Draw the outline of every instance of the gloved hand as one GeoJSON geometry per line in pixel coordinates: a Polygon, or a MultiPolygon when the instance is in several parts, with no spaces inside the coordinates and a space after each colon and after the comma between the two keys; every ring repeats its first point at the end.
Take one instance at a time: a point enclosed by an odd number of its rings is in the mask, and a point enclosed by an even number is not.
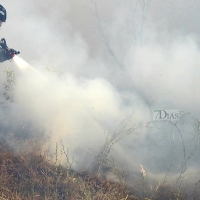
{"type": "Polygon", "coordinates": [[[8,47],[7,46],[6,40],[3,38],[0,40],[0,46],[4,51],[4,57],[3,55],[4,59],[5,60],[10,60],[12,57],[12,55],[8,47]]]}
{"type": "Polygon", "coordinates": [[[8,49],[6,41],[3,37],[0,41],[0,45],[2,49],[3,48],[5,50],[7,50],[8,49]]]}

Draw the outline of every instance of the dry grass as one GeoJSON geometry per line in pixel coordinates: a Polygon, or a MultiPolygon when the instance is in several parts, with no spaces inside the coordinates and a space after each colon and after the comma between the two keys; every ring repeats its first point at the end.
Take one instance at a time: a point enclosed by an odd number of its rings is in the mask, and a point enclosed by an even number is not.
{"type": "Polygon", "coordinates": [[[39,148],[33,148],[32,151],[28,150],[25,154],[24,152],[14,153],[10,147],[1,141],[0,146],[0,199],[27,200],[33,199],[36,200],[58,200],[79,200],[83,199],[88,200],[92,199],[97,200],[120,200],[136,200],[138,199],[129,193],[125,186],[119,183],[115,183],[87,173],[78,173],[66,167],[60,165],[56,165],[51,160],[47,160],[45,155],[40,152],[39,148]]]}
{"type": "Polygon", "coordinates": [[[33,145],[27,149],[25,146],[17,153],[13,151],[5,141],[0,141],[0,200],[73,200],[184,200],[187,198],[173,191],[173,189],[168,185],[159,186],[156,193],[150,197],[136,197],[133,188],[128,187],[120,182],[113,182],[99,176],[85,172],[76,172],[67,166],[55,165],[55,162],[47,158],[47,156],[43,154],[40,148],[40,144],[33,145]]]}

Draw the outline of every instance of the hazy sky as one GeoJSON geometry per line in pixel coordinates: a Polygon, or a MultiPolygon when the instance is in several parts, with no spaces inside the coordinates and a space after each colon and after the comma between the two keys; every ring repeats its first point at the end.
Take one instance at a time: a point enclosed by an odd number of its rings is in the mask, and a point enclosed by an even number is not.
{"type": "MultiPolygon", "coordinates": [[[[173,173],[177,173],[187,156],[191,152],[192,140],[199,133],[198,124],[193,122],[193,116],[199,117],[200,98],[199,94],[200,86],[200,70],[199,65],[200,61],[199,40],[200,28],[199,24],[200,18],[200,2],[195,0],[188,1],[182,0],[168,0],[164,1],[146,0],[95,0],[45,0],[41,1],[35,0],[20,0],[16,1],[4,0],[0,2],[7,9],[8,15],[7,21],[1,28],[1,37],[6,39],[9,46],[21,52],[20,56],[46,78],[39,77],[34,73],[20,71],[13,62],[2,63],[1,84],[2,103],[4,101],[3,90],[3,83],[6,78],[3,69],[8,67],[16,71],[17,85],[15,91],[15,103],[5,103],[7,110],[2,112],[8,113],[3,117],[5,130],[14,133],[19,124],[34,124],[44,130],[46,136],[50,137],[49,147],[53,150],[56,141],[63,140],[65,145],[71,149],[72,154],[78,157],[75,163],[76,167],[88,167],[84,162],[87,153],[91,150],[97,153],[105,141],[107,135],[111,135],[123,120],[130,115],[126,129],[135,125],[142,123],[142,128],[137,130],[115,146],[117,154],[116,159],[135,172],[140,170],[140,162],[151,174],[164,174],[173,160],[174,164],[173,173]],[[181,140],[181,137],[176,128],[168,123],[156,123],[145,129],[146,124],[151,121],[154,108],[176,109],[191,114],[180,120],[178,126],[184,134],[184,144],[181,140]],[[54,67],[63,74],[59,77],[46,71],[45,67],[54,67]],[[13,129],[8,130],[7,118],[11,119],[13,129]],[[184,155],[184,149],[188,152],[184,155]]],[[[198,162],[193,160],[188,169],[199,170],[198,162]]]]}

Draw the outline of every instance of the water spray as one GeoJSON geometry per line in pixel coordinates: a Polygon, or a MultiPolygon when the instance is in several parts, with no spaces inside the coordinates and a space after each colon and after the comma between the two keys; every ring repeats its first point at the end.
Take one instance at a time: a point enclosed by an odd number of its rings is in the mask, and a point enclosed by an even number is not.
{"type": "Polygon", "coordinates": [[[15,50],[8,47],[5,39],[3,37],[0,41],[0,48],[4,49],[5,53],[4,51],[4,60],[8,60],[13,59],[19,69],[23,72],[27,72],[36,74],[43,78],[45,78],[45,77],[31,66],[24,60],[21,58],[16,55],[20,54],[20,52],[15,50]]]}
{"type": "Polygon", "coordinates": [[[21,72],[26,73],[30,73],[34,75],[35,74],[39,75],[41,78],[45,78],[46,79],[44,75],[43,75],[33,67],[24,60],[18,56],[16,54],[13,58],[13,60],[17,66],[20,70],[21,72]]]}
{"type": "Polygon", "coordinates": [[[16,55],[20,54],[20,52],[10,48],[8,48],[6,41],[3,37],[0,41],[0,47],[5,50],[5,56],[7,60],[13,59],[20,70],[24,72],[25,70],[27,71],[34,72],[44,77],[42,74],[41,74],[27,63],[26,61],[16,55]]]}

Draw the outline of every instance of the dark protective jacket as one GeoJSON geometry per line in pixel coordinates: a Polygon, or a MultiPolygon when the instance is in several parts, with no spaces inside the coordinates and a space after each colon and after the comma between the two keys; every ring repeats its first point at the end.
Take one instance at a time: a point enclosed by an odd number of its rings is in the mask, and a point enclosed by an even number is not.
{"type": "Polygon", "coordinates": [[[10,60],[12,58],[10,54],[9,55],[8,51],[0,47],[0,62],[5,62],[3,61],[10,60]]]}

